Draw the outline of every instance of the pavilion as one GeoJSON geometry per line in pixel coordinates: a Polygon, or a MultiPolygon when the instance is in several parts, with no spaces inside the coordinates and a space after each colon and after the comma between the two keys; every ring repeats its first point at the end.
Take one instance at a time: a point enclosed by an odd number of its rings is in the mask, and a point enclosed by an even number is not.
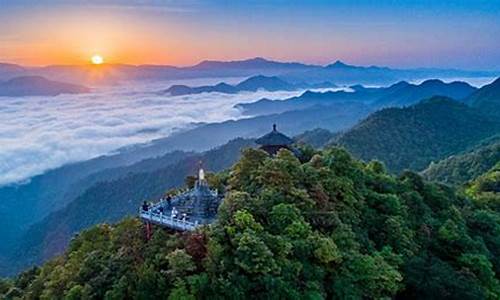
{"type": "Polygon", "coordinates": [[[260,149],[264,150],[271,155],[275,155],[280,149],[287,149],[295,153],[295,151],[291,145],[295,142],[290,138],[284,134],[278,131],[276,124],[273,124],[273,130],[269,133],[255,140],[255,142],[260,145],[260,149]]]}

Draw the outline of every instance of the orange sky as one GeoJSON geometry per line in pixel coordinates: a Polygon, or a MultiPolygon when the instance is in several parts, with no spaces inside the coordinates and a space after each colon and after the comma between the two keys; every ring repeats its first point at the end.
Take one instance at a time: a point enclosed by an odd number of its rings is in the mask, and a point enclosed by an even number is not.
{"type": "Polygon", "coordinates": [[[356,64],[404,67],[454,67],[498,69],[500,65],[498,38],[500,31],[500,7],[491,2],[481,5],[446,6],[437,1],[428,5],[408,4],[391,1],[360,1],[356,6],[347,1],[294,1],[286,5],[281,1],[260,1],[242,2],[182,0],[156,1],[108,1],[96,1],[0,0],[0,62],[11,62],[26,65],[67,64],[87,64],[93,54],[101,54],[107,63],[191,65],[205,59],[232,60],[259,56],[279,60],[326,64],[338,59],[356,64]]]}
{"type": "Polygon", "coordinates": [[[157,27],[152,26],[148,27],[127,15],[114,15],[94,10],[84,13],[70,10],[65,13],[58,12],[42,13],[37,11],[22,13],[22,18],[27,21],[20,23],[13,19],[8,19],[6,26],[11,28],[15,35],[10,42],[1,47],[2,58],[12,61],[30,65],[59,64],[84,64],[89,62],[90,57],[94,54],[101,54],[108,63],[122,63],[138,64],[150,62],[158,62],[187,63],[191,55],[188,47],[184,47],[182,52],[174,43],[183,39],[177,36],[174,25],[168,28],[162,28],[162,34],[166,39],[158,39],[157,27]]]}
{"type": "MultiPolygon", "coordinates": [[[[14,14],[3,18],[5,26],[0,30],[7,33],[7,41],[0,46],[0,61],[12,62],[27,65],[72,64],[88,64],[93,54],[102,55],[107,63],[191,65],[205,59],[215,59],[228,60],[263,56],[276,59],[303,59],[318,62],[314,54],[303,56],[312,47],[322,47],[323,41],[319,39],[297,44],[289,39],[287,28],[282,32],[276,32],[257,31],[247,24],[239,24],[238,20],[220,22],[216,20],[214,25],[207,26],[197,19],[197,14],[188,11],[162,13],[149,11],[136,11],[131,9],[91,7],[83,10],[70,7],[59,8],[55,10],[38,7],[31,10],[19,10],[14,14]],[[8,38],[9,33],[13,38],[8,38]]],[[[306,33],[295,30],[295,37],[306,36],[306,33]]],[[[330,58],[323,57],[323,62],[329,62],[330,58]]],[[[344,47],[344,52],[348,53],[348,48],[344,47]]]]}

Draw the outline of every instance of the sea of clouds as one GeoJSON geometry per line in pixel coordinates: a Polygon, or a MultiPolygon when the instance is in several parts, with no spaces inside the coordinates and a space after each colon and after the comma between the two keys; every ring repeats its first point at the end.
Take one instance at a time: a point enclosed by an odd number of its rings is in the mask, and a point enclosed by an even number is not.
{"type": "MultiPolygon", "coordinates": [[[[184,81],[173,81],[141,83],[136,82],[109,87],[94,88],[92,93],[77,95],[61,95],[53,97],[0,97],[0,186],[27,181],[32,177],[68,163],[86,160],[102,155],[111,153],[119,148],[167,136],[175,130],[185,128],[194,123],[205,122],[218,122],[243,117],[239,110],[233,108],[234,104],[254,102],[262,98],[281,99],[299,95],[305,91],[289,91],[269,92],[263,91],[234,94],[207,93],[174,97],[166,95],[160,95],[158,91],[163,90],[174,84],[185,84],[193,86],[219,83],[221,79],[213,78],[184,81]]],[[[476,86],[481,86],[492,81],[492,78],[480,78],[475,81],[459,78],[476,86]]],[[[239,82],[242,78],[226,78],[222,80],[229,83],[239,82]]]]}
{"type": "Polygon", "coordinates": [[[230,119],[237,119],[242,117],[239,111],[232,107],[238,103],[246,103],[258,100],[264,97],[272,99],[282,99],[300,94],[304,91],[284,92],[267,92],[263,91],[240,93],[235,95],[212,93],[174,97],[166,95],[158,95],[157,91],[168,88],[172,84],[185,83],[190,85],[211,84],[219,80],[213,79],[203,81],[177,82],[135,83],[110,87],[95,88],[91,94],[71,95],[61,95],[54,97],[26,97],[18,98],[0,97],[0,185],[23,182],[33,176],[68,163],[86,160],[111,152],[121,147],[150,141],[157,138],[168,136],[174,130],[199,122],[218,122],[230,119]]]}

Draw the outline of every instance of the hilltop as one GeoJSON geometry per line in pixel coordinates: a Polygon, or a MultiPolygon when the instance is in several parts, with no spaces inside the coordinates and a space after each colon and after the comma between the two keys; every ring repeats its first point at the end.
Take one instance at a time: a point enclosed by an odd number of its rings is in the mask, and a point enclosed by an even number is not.
{"type": "Polygon", "coordinates": [[[217,180],[229,189],[219,210],[218,222],[194,232],[179,234],[155,228],[152,240],[146,241],[143,224],[130,217],[114,225],[101,224],[79,233],[71,242],[65,253],[40,267],[28,270],[12,280],[0,282],[0,296],[57,299],[66,298],[125,299],[132,298],[157,299],[161,298],[178,299],[214,298],[253,299],[332,299],[394,298],[399,299],[494,299],[500,296],[499,272],[500,268],[500,215],[494,204],[465,198],[449,188],[424,181],[418,174],[407,172],[398,177],[390,176],[379,162],[363,163],[354,159],[344,150],[334,148],[315,153],[300,161],[288,151],[282,151],[274,158],[259,150],[246,150],[241,158],[229,171],[217,174],[217,180]]]}

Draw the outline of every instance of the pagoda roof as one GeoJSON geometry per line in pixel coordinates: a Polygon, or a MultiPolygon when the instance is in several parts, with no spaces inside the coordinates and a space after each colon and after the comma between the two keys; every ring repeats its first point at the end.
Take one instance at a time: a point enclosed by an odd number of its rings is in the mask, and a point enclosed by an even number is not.
{"type": "Polygon", "coordinates": [[[274,123],[273,128],[273,130],[269,133],[257,139],[256,140],[255,142],[260,145],[275,146],[285,145],[289,145],[293,143],[294,141],[290,138],[276,129],[276,125],[274,123]]]}

